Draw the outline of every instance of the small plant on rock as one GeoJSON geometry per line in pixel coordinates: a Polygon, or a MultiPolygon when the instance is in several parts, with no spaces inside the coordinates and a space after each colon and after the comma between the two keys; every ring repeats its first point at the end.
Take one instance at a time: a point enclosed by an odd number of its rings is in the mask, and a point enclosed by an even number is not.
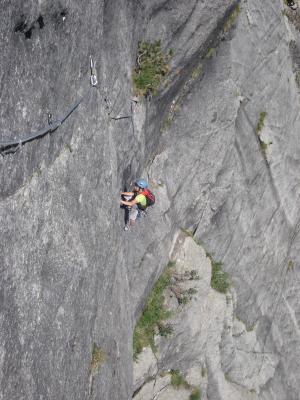
{"type": "Polygon", "coordinates": [[[133,79],[136,91],[138,95],[146,96],[151,93],[151,94],[155,95],[160,84],[169,71],[169,67],[168,63],[173,53],[171,49],[167,54],[163,54],[161,47],[161,42],[159,41],[152,43],[142,41],[139,44],[136,67],[133,73],[133,79]]]}
{"type": "Polygon", "coordinates": [[[189,400],[200,400],[201,398],[201,393],[199,389],[198,388],[194,388],[192,391],[191,396],[190,394],[189,400]]]}
{"type": "Polygon", "coordinates": [[[292,260],[291,259],[288,263],[287,271],[292,271],[294,268],[294,264],[292,260]]]}
{"type": "Polygon", "coordinates": [[[256,128],[256,134],[257,134],[261,150],[265,158],[266,156],[266,151],[268,147],[268,146],[272,144],[272,142],[267,143],[262,140],[261,136],[261,132],[264,127],[265,121],[266,115],[267,117],[267,112],[263,111],[261,113],[260,111],[259,119],[256,128]]]}
{"type": "Polygon", "coordinates": [[[178,299],[179,303],[184,305],[191,301],[193,296],[193,295],[197,293],[197,290],[195,288],[191,288],[183,292],[183,296],[178,299]]]}
{"type": "Polygon", "coordinates": [[[172,333],[172,328],[169,324],[164,325],[163,321],[170,317],[171,313],[164,308],[164,297],[163,292],[170,284],[172,271],[171,270],[175,263],[169,263],[165,270],[156,283],[153,288],[143,312],[135,328],[133,336],[133,347],[134,359],[136,360],[139,353],[142,351],[143,347],[150,346],[155,352],[154,337],[156,333],[160,334],[162,336],[167,336],[172,333]]]}
{"type": "Polygon", "coordinates": [[[264,128],[264,124],[266,116],[267,116],[267,112],[263,111],[261,112],[260,113],[259,118],[256,128],[256,132],[259,136],[259,134],[262,130],[264,128]]]}
{"type": "Polygon", "coordinates": [[[221,293],[226,293],[230,285],[229,281],[229,277],[227,273],[223,271],[222,270],[222,265],[220,262],[216,262],[212,260],[211,261],[212,268],[211,283],[211,287],[221,293]]]}
{"type": "Polygon", "coordinates": [[[196,270],[192,270],[190,271],[185,271],[184,273],[184,277],[188,280],[199,280],[200,278],[198,272],[196,270]]]}
{"type": "Polygon", "coordinates": [[[234,25],[240,13],[241,9],[239,4],[238,4],[231,13],[228,18],[224,25],[224,29],[223,29],[225,33],[229,32],[230,30],[234,25]]]}
{"type": "Polygon", "coordinates": [[[159,335],[163,337],[167,337],[171,335],[173,332],[173,327],[169,324],[165,324],[161,323],[159,324],[158,325],[158,329],[159,335]]]}
{"type": "Polygon", "coordinates": [[[216,49],[214,48],[210,48],[206,54],[205,57],[206,59],[210,59],[214,57],[216,54],[216,49]]]}
{"type": "Polygon", "coordinates": [[[190,278],[188,279],[193,280],[199,280],[200,278],[196,270],[191,270],[190,273],[190,278]]]}
{"type": "Polygon", "coordinates": [[[92,375],[93,374],[95,374],[100,366],[100,365],[104,363],[106,359],[106,353],[99,347],[94,343],[93,345],[92,354],[91,366],[90,366],[92,375]]]}
{"type": "Polygon", "coordinates": [[[171,370],[171,385],[175,387],[176,388],[184,387],[188,389],[189,389],[190,386],[185,379],[178,369],[176,370],[171,370]]]}

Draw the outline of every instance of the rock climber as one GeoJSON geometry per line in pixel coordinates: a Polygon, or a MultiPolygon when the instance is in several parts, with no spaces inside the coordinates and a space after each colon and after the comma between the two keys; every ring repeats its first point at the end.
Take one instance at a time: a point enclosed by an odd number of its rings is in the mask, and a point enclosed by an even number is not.
{"type": "Polygon", "coordinates": [[[134,225],[136,219],[140,217],[142,212],[144,212],[148,206],[153,205],[155,201],[155,198],[152,192],[148,189],[149,185],[144,179],[139,179],[135,182],[134,187],[132,192],[121,192],[121,196],[126,200],[121,200],[121,204],[127,206],[129,209],[129,215],[124,228],[126,231],[130,229],[130,226],[134,225]]]}
{"type": "Polygon", "coordinates": [[[296,10],[297,8],[297,4],[294,4],[296,3],[292,0],[287,0],[286,2],[289,7],[293,10],[296,10]]]}

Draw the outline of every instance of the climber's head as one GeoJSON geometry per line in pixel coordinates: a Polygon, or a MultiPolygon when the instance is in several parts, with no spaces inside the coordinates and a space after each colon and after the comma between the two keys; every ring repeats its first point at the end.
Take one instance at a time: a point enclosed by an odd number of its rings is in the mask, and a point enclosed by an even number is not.
{"type": "Polygon", "coordinates": [[[143,190],[148,188],[148,183],[143,179],[137,179],[139,180],[135,181],[135,187],[139,189],[139,190],[143,190]]]}

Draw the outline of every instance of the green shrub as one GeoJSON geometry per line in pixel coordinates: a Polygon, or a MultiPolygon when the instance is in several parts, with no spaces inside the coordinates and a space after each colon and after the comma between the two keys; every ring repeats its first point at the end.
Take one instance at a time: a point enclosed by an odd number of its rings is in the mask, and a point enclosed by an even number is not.
{"type": "Polygon", "coordinates": [[[221,269],[222,265],[220,262],[215,262],[211,259],[212,268],[211,283],[211,287],[216,290],[222,293],[226,293],[230,285],[229,281],[229,277],[228,274],[221,269]]]}
{"type": "Polygon", "coordinates": [[[178,299],[179,304],[186,305],[191,299],[191,298],[185,295],[183,296],[182,297],[178,299]]]}
{"type": "Polygon", "coordinates": [[[150,345],[154,352],[155,351],[154,340],[154,336],[157,332],[163,336],[166,336],[172,333],[172,328],[168,325],[163,325],[162,321],[170,317],[171,313],[165,309],[163,305],[164,301],[163,291],[170,285],[171,269],[174,263],[169,263],[165,270],[156,283],[153,288],[143,312],[135,328],[133,336],[133,349],[134,359],[136,360],[139,353],[142,351],[143,347],[150,345]]]}
{"type": "Polygon", "coordinates": [[[173,333],[173,327],[169,324],[165,324],[159,323],[158,326],[158,331],[159,335],[163,337],[167,337],[173,333]]]}
{"type": "Polygon", "coordinates": [[[179,370],[171,370],[171,385],[175,387],[176,388],[178,388],[182,386],[188,389],[190,387],[189,385],[183,376],[180,372],[179,370]]]}
{"type": "Polygon", "coordinates": [[[200,400],[201,398],[201,393],[199,389],[198,388],[194,388],[189,398],[189,400],[200,400]]]}
{"type": "Polygon", "coordinates": [[[141,42],[140,41],[138,50],[137,63],[135,70],[133,73],[133,80],[137,94],[140,95],[145,96],[150,93],[155,95],[160,84],[169,71],[169,67],[168,63],[174,51],[170,50],[167,55],[162,53],[161,44],[160,40],[153,43],[141,42]]]}
{"type": "Polygon", "coordinates": [[[184,305],[188,303],[188,302],[192,300],[193,295],[197,293],[197,290],[194,288],[190,288],[182,293],[184,293],[184,295],[178,299],[179,304],[183,304],[184,305]]]}

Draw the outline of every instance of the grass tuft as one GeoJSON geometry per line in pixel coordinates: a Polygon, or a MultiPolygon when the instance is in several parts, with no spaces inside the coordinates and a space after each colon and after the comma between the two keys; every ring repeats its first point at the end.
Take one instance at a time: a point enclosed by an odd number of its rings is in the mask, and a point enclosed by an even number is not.
{"type": "Polygon", "coordinates": [[[100,365],[104,363],[106,359],[106,353],[99,347],[94,343],[93,345],[92,354],[91,366],[90,366],[92,375],[93,374],[95,374],[98,369],[100,366],[100,365]]]}
{"type": "Polygon", "coordinates": [[[135,328],[133,336],[133,351],[135,361],[138,355],[142,351],[143,347],[150,346],[155,352],[154,337],[156,333],[160,334],[162,336],[169,336],[173,331],[171,325],[166,325],[162,322],[170,317],[171,313],[164,308],[164,299],[163,292],[170,284],[171,275],[172,271],[171,270],[175,263],[170,262],[167,266],[165,270],[156,283],[153,288],[143,312],[135,328]]]}
{"type": "Polygon", "coordinates": [[[187,382],[184,377],[180,372],[179,370],[171,370],[171,385],[176,388],[184,387],[187,389],[191,388],[190,387],[190,386],[187,382]]]}
{"type": "Polygon", "coordinates": [[[205,57],[207,59],[213,58],[216,54],[216,49],[214,48],[210,48],[206,54],[205,57]]]}
{"type": "Polygon", "coordinates": [[[223,29],[225,33],[229,32],[233,26],[236,20],[240,13],[241,9],[240,5],[238,4],[234,9],[230,15],[229,16],[227,20],[224,25],[224,29],[223,29]]]}
{"type": "Polygon", "coordinates": [[[199,389],[198,388],[194,388],[192,391],[191,396],[190,394],[189,400],[200,400],[201,398],[201,393],[199,389]]]}
{"type": "Polygon", "coordinates": [[[161,47],[161,43],[159,40],[153,43],[140,41],[138,50],[137,63],[136,67],[133,73],[133,80],[135,87],[136,95],[146,96],[150,93],[154,95],[156,94],[159,86],[170,70],[168,63],[173,54],[173,50],[169,50],[168,54],[163,54],[161,47]]]}
{"type": "Polygon", "coordinates": [[[263,111],[261,112],[260,113],[259,118],[256,128],[256,133],[259,134],[262,130],[264,128],[264,124],[266,116],[267,116],[267,112],[263,111]]]}
{"type": "Polygon", "coordinates": [[[196,66],[193,70],[191,75],[192,79],[193,80],[197,79],[202,74],[203,70],[203,66],[204,65],[200,64],[196,66]]]}
{"type": "Polygon", "coordinates": [[[227,273],[223,271],[222,270],[222,263],[218,262],[216,262],[211,259],[212,270],[211,281],[211,287],[221,293],[226,293],[230,285],[229,281],[229,277],[227,273]]]}

